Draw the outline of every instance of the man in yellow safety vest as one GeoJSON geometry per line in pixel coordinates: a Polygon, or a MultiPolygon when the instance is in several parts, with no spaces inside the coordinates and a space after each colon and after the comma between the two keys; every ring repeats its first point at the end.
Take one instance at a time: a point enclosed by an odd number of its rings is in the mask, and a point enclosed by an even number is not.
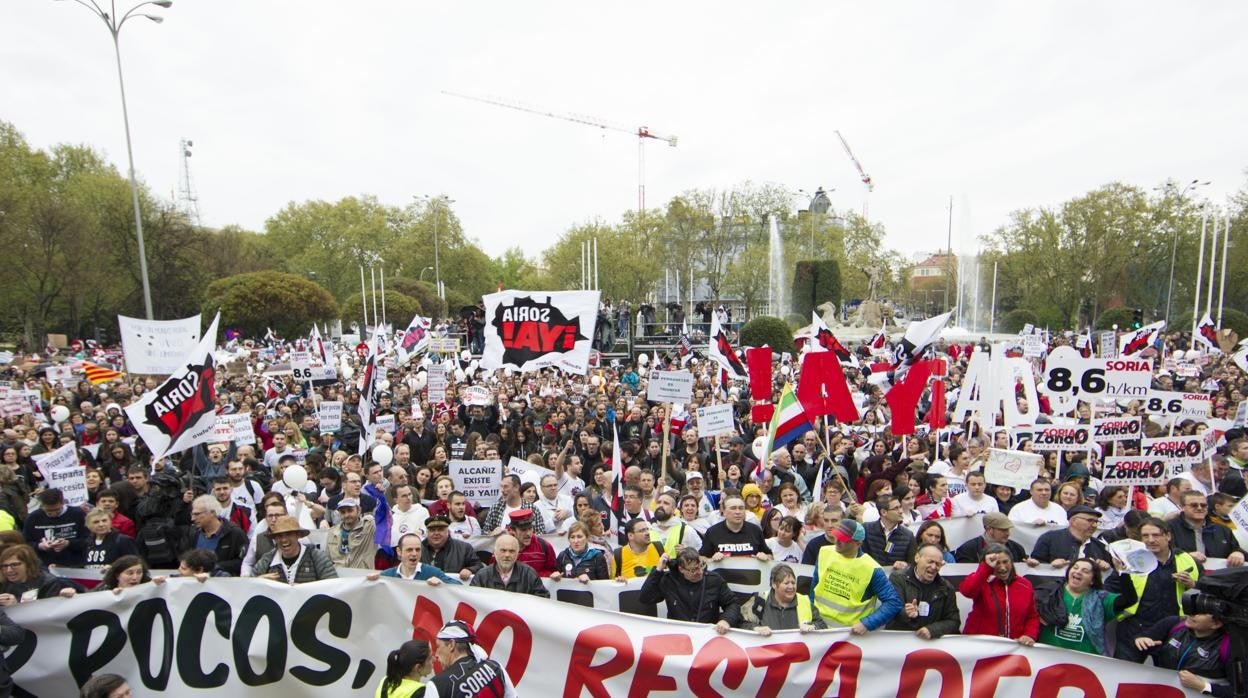
{"type": "Polygon", "coordinates": [[[1134,642],[1135,638],[1143,635],[1150,626],[1163,618],[1183,615],[1181,599],[1183,593],[1194,587],[1203,570],[1201,564],[1187,553],[1172,549],[1172,535],[1170,527],[1162,520],[1150,517],[1139,526],[1140,539],[1157,560],[1157,567],[1146,574],[1114,574],[1105,582],[1106,591],[1116,592],[1126,584],[1133,584],[1139,599],[1134,605],[1125,609],[1117,624],[1115,658],[1142,663],[1146,655],[1138,650],[1134,642]]]}
{"type": "Polygon", "coordinates": [[[830,627],[850,627],[853,634],[860,635],[884,626],[903,608],[903,603],[884,571],[872,558],[861,554],[861,549],[865,536],[865,529],[856,521],[846,518],[831,531],[835,544],[820,548],[811,588],[811,601],[830,627]]]}

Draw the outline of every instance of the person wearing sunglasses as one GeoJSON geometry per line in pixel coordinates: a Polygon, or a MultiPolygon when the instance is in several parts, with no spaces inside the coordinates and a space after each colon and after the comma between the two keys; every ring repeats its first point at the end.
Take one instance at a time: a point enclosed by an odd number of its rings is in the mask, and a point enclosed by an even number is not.
{"type": "Polygon", "coordinates": [[[1204,494],[1190,489],[1181,496],[1181,515],[1169,521],[1174,548],[1188,553],[1199,562],[1203,563],[1209,558],[1226,558],[1228,567],[1244,566],[1245,555],[1230,529],[1210,521],[1207,498],[1204,494]]]}

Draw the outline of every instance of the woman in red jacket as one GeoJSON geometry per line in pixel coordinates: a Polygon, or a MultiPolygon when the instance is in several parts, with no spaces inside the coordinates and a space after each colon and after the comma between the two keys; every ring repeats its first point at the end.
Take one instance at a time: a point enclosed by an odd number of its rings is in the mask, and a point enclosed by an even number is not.
{"type": "Polygon", "coordinates": [[[961,582],[959,592],[974,602],[962,633],[993,635],[1017,640],[1022,645],[1033,646],[1040,633],[1041,621],[1034,602],[1034,589],[1028,580],[1016,574],[1013,561],[1007,547],[993,542],[985,547],[982,560],[978,568],[961,582]]]}

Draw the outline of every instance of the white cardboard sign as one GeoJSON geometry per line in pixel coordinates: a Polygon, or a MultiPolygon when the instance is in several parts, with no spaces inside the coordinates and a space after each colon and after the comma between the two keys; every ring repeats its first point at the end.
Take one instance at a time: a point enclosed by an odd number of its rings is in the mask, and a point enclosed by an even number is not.
{"type": "Polygon", "coordinates": [[[456,490],[463,492],[468,500],[476,506],[488,508],[498,501],[501,494],[502,462],[498,460],[450,460],[448,464],[448,473],[452,479],[456,490]]]}
{"type": "Polygon", "coordinates": [[[647,391],[647,399],[654,402],[673,403],[687,403],[691,401],[694,382],[694,375],[688,371],[654,371],[650,373],[647,391]]]}
{"type": "Polygon", "coordinates": [[[986,481],[990,484],[1008,486],[1020,491],[1028,489],[1033,481],[1039,476],[1044,459],[1040,454],[1000,449],[989,449],[989,456],[984,469],[986,481]]]}
{"type": "Polygon", "coordinates": [[[696,411],[698,436],[704,437],[735,434],[735,427],[733,417],[733,406],[727,403],[703,407],[699,407],[696,411]]]}

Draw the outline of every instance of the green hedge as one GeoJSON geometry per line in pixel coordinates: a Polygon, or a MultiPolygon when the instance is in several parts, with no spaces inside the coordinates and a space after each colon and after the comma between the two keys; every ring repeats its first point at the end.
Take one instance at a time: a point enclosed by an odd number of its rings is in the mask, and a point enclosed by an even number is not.
{"type": "Polygon", "coordinates": [[[777,352],[792,352],[794,348],[793,333],[784,320],[771,316],[758,316],[745,323],[740,332],[739,347],[759,347],[767,345],[777,352]]]}
{"type": "Polygon", "coordinates": [[[825,302],[839,303],[841,299],[842,284],[839,264],[834,260],[797,261],[792,286],[792,307],[795,314],[808,322],[812,311],[825,302]]]}

